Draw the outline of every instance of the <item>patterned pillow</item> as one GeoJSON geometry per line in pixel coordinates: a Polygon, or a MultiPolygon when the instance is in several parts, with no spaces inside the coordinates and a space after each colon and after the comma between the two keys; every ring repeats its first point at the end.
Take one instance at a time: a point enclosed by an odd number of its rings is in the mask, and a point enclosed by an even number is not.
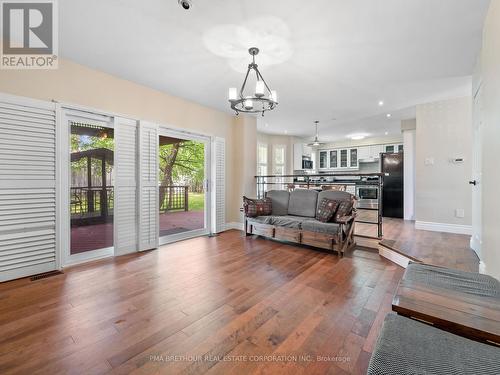
{"type": "Polygon", "coordinates": [[[341,223],[342,223],[341,218],[345,216],[349,216],[352,212],[353,208],[353,205],[352,201],[348,201],[344,200],[339,203],[339,205],[337,211],[335,215],[334,222],[341,223]]]}
{"type": "Polygon", "coordinates": [[[254,199],[243,197],[245,214],[248,217],[253,217],[271,215],[272,211],[272,202],[271,198],[259,199],[254,199]]]}
{"type": "Polygon", "coordinates": [[[331,200],[327,198],[323,198],[320,204],[316,213],[316,218],[318,221],[325,222],[329,222],[335,214],[336,211],[339,205],[339,202],[335,200],[331,200]]]}

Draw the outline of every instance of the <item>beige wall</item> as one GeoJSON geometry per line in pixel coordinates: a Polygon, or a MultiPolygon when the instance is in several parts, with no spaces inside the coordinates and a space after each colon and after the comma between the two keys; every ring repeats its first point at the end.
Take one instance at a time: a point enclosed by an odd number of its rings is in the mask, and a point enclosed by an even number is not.
{"type": "Polygon", "coordinates": [[[483,122],[481,141],[482,149],[482,248],[481,250],[486,272],[500,279],[500,204],[497,193],[500,189],[500,169],[499,165],[500,143],[500,1],[496,0],[491,2],[485,22],[483,34],[483,47],[481,55],[482,99],[482,106],[481,115],[483,122]]]}
{"type": "Polygon", "coordinates": [[[471,168],[471,150],[472,146],[471,137],[471,96],[419,105],[417,106],[416,129],[416,200],[415,212],[417,221],[470,226],[471,222],[471,189],[468,184],[471,168]],[[465,210],[465,218],[459,218],[454,215],[457,208],[465,210]],[[464,164],[454,164],[450,160],[458,157],[465,158],[464,164]],[[426,165],[425,159],[433,159],[434,164],[426,165]]]}
{"type": "Polygon", "coordinates": [[[235,118],[235,125],[233,129],[233,146],[234,150],[233,157],[233,166],[234,178],[231,184],[228,182],[226,189],[232,191],[232,200],[237,206],[236,216],[233,215],[228,222],[243,222],[243,214],[239,212],[239,208],[243,206],[242,196],[256,197],[256,183],[255,179],[257,159],[257,127],[255,118],[239,116],[235,118]]]}
{"type": "MultiPolygon", "coordinates": [[[[283,135],[273,135],[257,132],[257,143],[263,143],[268,145],[268,170],[270,174],[272,174],[273,158],[273,145],[286,145],[286,168],[286,174],[293,174],[293,149],[294,137],[283,135]]],[[[254,169],[256,170],[256,166],[254,169]]]]}
{"type": "MultiPolygon", "coordinates": [[[[250,183],[246,181],[239,181],[240,177],[249,179],[247,175],[234,174],[241,167],[234,164],[235,155],[241,155],[241,150],[235,148],[235,137],[240,135],[232,131],[244,117],[236,119],[231,115],[128,81],[63,59],[59,63],[59,70],[26,70],[22,71],[8,70],[0,70],[0,92],[46,100],[54,100],[66,103],[82,105],[96,109],[154,122],[209,135],[214,135],[226,138],[226,178],[227,182],[226,193],[226,221],[238,220],[240,203],[233,193],[231,186],[250,183]]],[[[248,135],[255,131],[255,117],[244,119],[248,125],[248,135]]],[[[252,136],[247,141],[255,143],[255,135],[252,136]]],[[[247,148],[254,150],[256,146],[247,148]]]]}

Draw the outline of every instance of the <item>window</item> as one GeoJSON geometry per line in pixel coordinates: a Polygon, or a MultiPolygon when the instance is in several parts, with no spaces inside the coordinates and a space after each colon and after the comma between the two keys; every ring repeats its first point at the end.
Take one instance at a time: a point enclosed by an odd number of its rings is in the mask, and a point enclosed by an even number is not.
{"type": "Polygon", "coordinates": [[[257,150],[257,175],[264,176],[268,174],[268,145],[263,143],[258,143],[257,150]]]}
{"type": "Polygon", "coordinates": [[[284,145],[275,145],[273,148],[273,173],[276,174],[284,175],[286,170],[285,163],[286,165],[286,146],[284,145]]]}
{"type": "MultiPolygon", "coordinates": [[[[286,175],[286,145],[273,145],[273,174],[280,175],[286,175]]],[[[284,184],[285,178],[276,178],[275,181],[278,185],[276,185],[276,189],[285,189],[284,184]]]]}

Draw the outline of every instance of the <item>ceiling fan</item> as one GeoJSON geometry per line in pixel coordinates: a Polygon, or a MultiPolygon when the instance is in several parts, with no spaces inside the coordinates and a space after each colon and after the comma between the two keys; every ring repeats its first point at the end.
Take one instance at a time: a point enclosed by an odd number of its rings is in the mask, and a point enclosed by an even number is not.
{"type": "Polygon", "coordinates": [[[316,132],[315,135],[315,137],[313,142],[306,144],[309,146],[320,146],[325,144],[324,142],[320,142],[319,139],[319,134],[318,130],[319,122],[317,119],[315,122],[314,120],[316,132]]]}

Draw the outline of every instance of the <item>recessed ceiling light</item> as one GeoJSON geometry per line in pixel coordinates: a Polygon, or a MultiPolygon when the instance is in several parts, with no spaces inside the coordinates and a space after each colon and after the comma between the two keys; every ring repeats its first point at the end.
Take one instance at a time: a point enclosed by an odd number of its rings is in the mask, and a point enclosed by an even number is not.
{"type": "Polygon", "coordinates": [[[284,134],[288,134],[288,131],[286,130],[285,129],[284,134]]]}
{"type": "Polygon", "coordinates": [[[269,125],[268,123],[265,123],[265,126],[266,128],[270,126],[269,125]]]}
{"type": "Polygon", "coordinates": [[[378,103],[379,106],[383,106],[384,105],[384,101],[380,100],[378,103]]]}
{"type": "Polygon", "coordinates": [[[365,138],[366,138],[366,134],[354,134],[350,136],[349,137],[353,140],[361,140],[365,138]]]}
{"type": "Polygon", "coordinates": [[[387,131],[383,134],[388,135],[388,132],[387,131]]]}
{"type": "Polygon", "coordinates": [[[392,116],[389,112],[386,116],[387,118],[391,118],[392,116]]]}

